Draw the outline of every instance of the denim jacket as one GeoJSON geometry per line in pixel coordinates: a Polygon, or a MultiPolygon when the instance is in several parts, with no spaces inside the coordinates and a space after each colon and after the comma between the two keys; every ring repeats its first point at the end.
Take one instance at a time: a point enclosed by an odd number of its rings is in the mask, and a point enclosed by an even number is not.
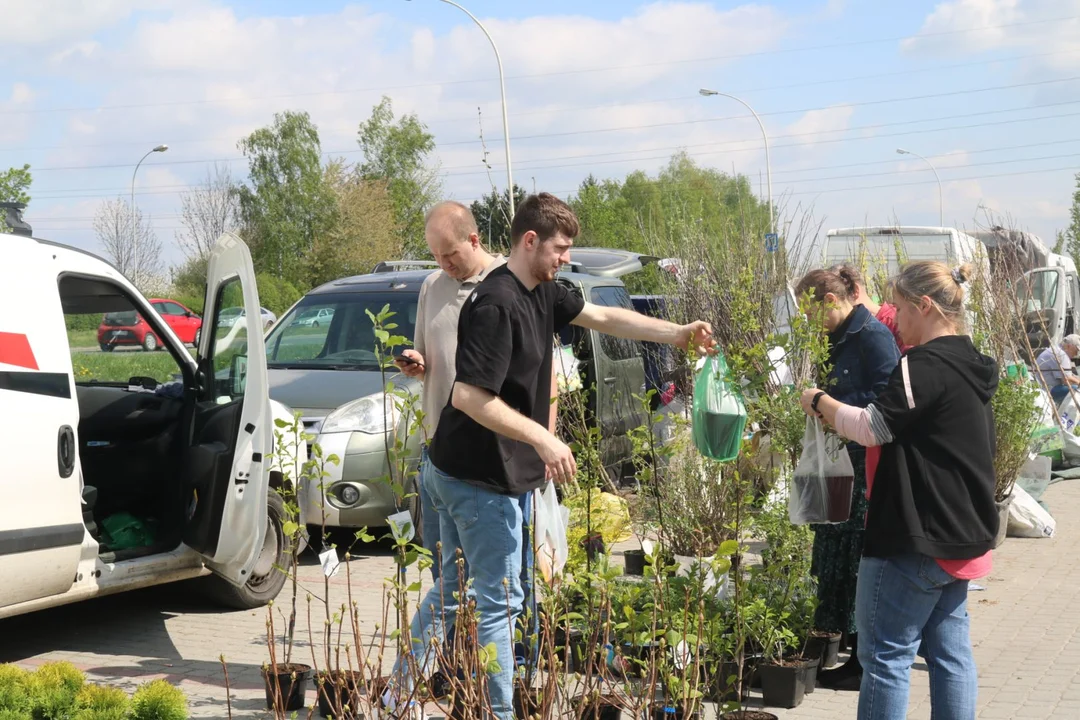
{"type": "Polygon", "coordinates": [[[868,406],[885,387],[900,358],[895,339],[888,328],[872,316],[864,306],[857,305],[846,321],[829,334],[831,371],[829,377],[831,382],[828,388],[829,395],[840,402],[862,408],[868,406]]]}

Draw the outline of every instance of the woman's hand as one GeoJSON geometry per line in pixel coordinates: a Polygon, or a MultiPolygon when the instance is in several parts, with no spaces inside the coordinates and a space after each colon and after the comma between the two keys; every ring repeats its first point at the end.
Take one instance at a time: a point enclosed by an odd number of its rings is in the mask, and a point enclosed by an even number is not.
{"type": "Polygon", "coordinates": [[[821,414],[812,408],[812,404],[814,399],[818,394],[824,392],[817,388],[808,388],[803,391],[800,397],[800,402],[803,410],[809,417],[822,418],[821,414]]]}

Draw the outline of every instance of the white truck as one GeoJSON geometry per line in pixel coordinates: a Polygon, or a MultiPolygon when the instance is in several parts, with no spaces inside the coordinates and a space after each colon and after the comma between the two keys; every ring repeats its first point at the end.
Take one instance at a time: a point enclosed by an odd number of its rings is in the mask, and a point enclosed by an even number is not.
{"type": "Polygon", "coordinates": [[[1010,276],[1016,281],[1016,290],[1024,315],[1024,327],[1034,351],[1062,342],[1063,337],[1080,329],[1080,282],[1075,265],[1070,258],[1051,252],[1039,238],[1028,233],[996,227],[986,230],[964,231],[954,228],[907,226],[870,226],[827,230],[821,257],[826,266],[860,259],[892,276],[898,271],[900,256],[912,260],[937,260],[953,265],[972,263],[984,273],[1001,264],[1007,264],[1010,276]]]}
{"type": "Polygon", "coordinates": [[[212,591],[225,605],[253,608],[275,597],[286,579],[278,569],[287,555],[281,498],[271,488],[274,430],[255,277],[248,249],[235,234],[222,235],[209,258],[205,313],[211,332],[202,332],[196,360],[138,290],[111,264],[83,250],[35,238],[16,207],[6,206],[8,232],[0,225],[0,243],[5,259],[0,271],[0,521],[0,618],[107,594],[212,574],[212,591]],[[83,352],[68,343],[71,318],[132,310],[142,315],[164,343],[161,353],[83,352]],[[219,311],[233,305],[247,309],[242,324],[222,330],[219,311]],[[168,387],[136,373],[151,360],[160,372],[183,380],[168,387]]]}

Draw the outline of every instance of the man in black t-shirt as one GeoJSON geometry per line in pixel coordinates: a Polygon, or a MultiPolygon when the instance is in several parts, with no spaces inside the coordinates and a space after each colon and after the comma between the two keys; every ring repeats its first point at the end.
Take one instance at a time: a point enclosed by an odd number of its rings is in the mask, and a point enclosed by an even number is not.
{"type": "Polygon", "coordinates": [[[669,344],[708,353],[713,345],[711,327],[702,321],[680,326],[623,309],[591,305],[554,280],[559,269],[570,262],[570,248],[580,226],[570,206],[548,193],[528,197],[518,208],[511,226],[512,251],[506,265],[491,272],[468,299],[460,312],[455,384],[450,401],[442,413],[430,450],[430,487],[426,486],[440,519],[442,577],[422,601],[410,629],[414,653],[425,674],[434,655],[427,645],[442,636],[441,621],[455,622],[459,576],[458,551],[464,556],[476,601],[479,646],[495,643],[500,672],[489,675],[490,705],[498,718],[512,719],[513,627],[521,608],[522,513],[517,500],[521,494],[543,487],[548,478],[560,483],[572,479],[577,469],[571,449],[548,430],[549,420],[554,336],[569,323],[624,338],[669,344]]]}

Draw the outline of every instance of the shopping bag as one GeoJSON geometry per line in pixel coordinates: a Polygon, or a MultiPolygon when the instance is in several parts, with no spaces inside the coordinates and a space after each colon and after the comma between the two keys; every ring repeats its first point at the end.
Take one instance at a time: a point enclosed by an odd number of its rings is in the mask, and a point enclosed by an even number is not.
{"type": "Polygon", "coordinates": [[[547,583],[551,584],[561,572],[566,563],[568,555],[567,529],[570,511],[559,503],[554,483],[549,480],[543,492],[535,493],[534,529],[536,554],[536,566],[547,583]]]}
{"type": "Polygon", "coordinates": [[[737,390],[728,380],[728,369],[723,354],[707,356],[694,382],[694,389],[692,418],[694,443],[700,453],[705,457],[722,462],[732,460],[738,456],[741,445],[747,417],[745,406],[737,390]]]}
{"type": "Polygon", "coordinates": [[[848,520],[850,516],[854,477],[853,467],[843,439],[833,433],[826,436],[818,419],[808,417],[803,440],[803,450],[795,470],[788,501],[789,519],[794,525],[840,523],[848,520]]]}

